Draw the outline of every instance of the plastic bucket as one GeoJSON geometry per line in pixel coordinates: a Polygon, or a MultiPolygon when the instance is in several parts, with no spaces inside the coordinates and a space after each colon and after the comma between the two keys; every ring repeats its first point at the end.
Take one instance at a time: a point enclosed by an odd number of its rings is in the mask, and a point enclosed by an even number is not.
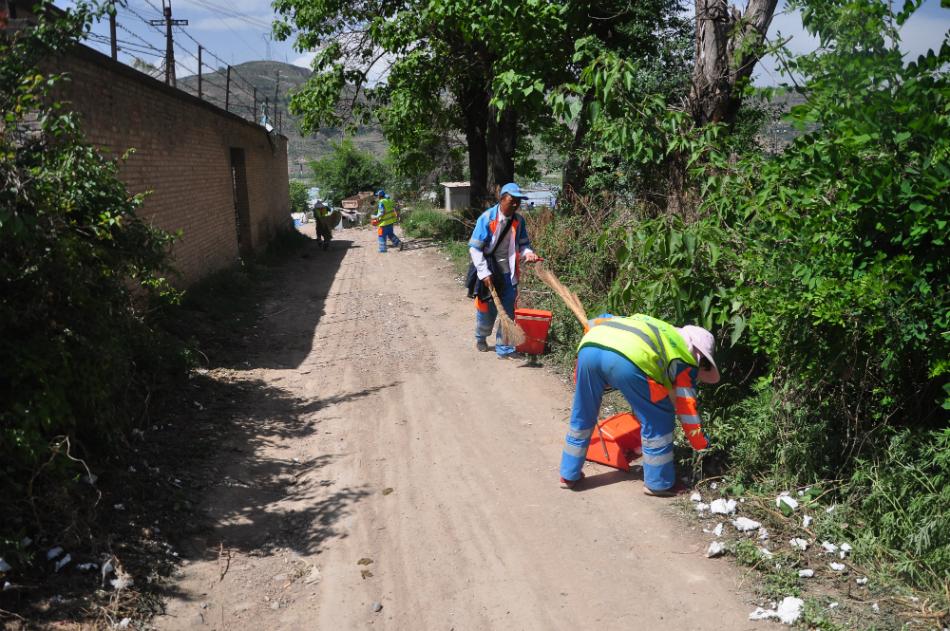
{"type": "Polygon", "coordinates": [[[539,355],[543,354],[553,314],[549,311],[532,309],[520,309],[515,309],[515,322],[523,329],[527,338],[526,342],[516,347],[517,351],[531,355],[539,355]]]}

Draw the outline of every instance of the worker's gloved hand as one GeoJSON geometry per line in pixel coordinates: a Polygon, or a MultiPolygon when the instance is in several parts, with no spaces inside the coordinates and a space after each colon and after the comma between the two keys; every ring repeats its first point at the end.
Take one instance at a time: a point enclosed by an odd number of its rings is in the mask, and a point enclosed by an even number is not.
{"type": "Polygon", "coordinates": [[[493,287],[493,283],[492,276],[490,275],[480,280],[487,287],[493,287]]]}
{"type": "Polygon", "coordinates": [[[532,263],[541,260],[534,252],[528,250],[523,256],[523,260],[527,263],[532,263]]]}
{"type": "Polygon", "coordinates": [[[689,441],[693,449],[697,451],[702,451],[708,449],[710,445],[710,442],[707,435],[701,429],[697,429],[690,432],[686,432],[689,441]]]}

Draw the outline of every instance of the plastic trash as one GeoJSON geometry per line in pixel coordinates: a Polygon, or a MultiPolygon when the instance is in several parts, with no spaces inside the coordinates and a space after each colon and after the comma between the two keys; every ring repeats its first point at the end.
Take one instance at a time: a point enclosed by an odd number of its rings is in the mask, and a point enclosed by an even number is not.
{"type": "Polygon", "coordinates": [[[63,548],[59,546],[55,546],[47,551],[47,555],[46,556],[47,560],[52,560],[60,556],[63,552],[63,548]]]}
{"type": "Polygon", "coordinates": [[[787,625],[795,624],[801,616],[804,605],[804,600],[794,597],[785,597],[778,605],[775,609],[767,610],[760,607],[748,616],[750,620],[761,620],[774,618],[787,625]]]}
{"type": "Polygon", "coordinates": [[[814,570],[812,569],[803,569],[798,571],[798,576],[801,578],[810,578],[814,576],[814,570]]]}
{"type": "Polygon", "coordinates": [[[59,561],[57,561],[54,567],[54,571],[58,572],[64,567],[72,561],[71,556],[68,552],[66,555],[62,557],[59,561]]]}
{"type": "Polygon", "coordinates": [[[736,502],[733,498],[728,500],[720,498],[721,499],[714,500],[709,506],[710,512],[713,514],[731,514],[735,512],[736,508],[736,502]]]}
{"type": "Polygon", "coordinates": [[[721,556],[725,553],[725,548],[724,544],[718,541],[714,541],[710,543],[706,553],[707,558],[715,558],[721,556]]]}
{"type": "Polygon", "coordinates": [[[846,566],[844,564],[835,562],[830,562],[829,565],[831,569],[837,572],[841,572],[845,570],[846,566]]]}
{"type": "Polygon", "coordinates": [[[731,522],[736,529],[741,532],[756,530],[761,527],[761,523],[758,522],[745,517],[739,517],[731,522]]]}
{"type": "Polygon", "coordinates": [[[806,551],[809,545],[807,540],[800,538],[794,538],[789,541],[791,548],[802,551],[806,551]]]}

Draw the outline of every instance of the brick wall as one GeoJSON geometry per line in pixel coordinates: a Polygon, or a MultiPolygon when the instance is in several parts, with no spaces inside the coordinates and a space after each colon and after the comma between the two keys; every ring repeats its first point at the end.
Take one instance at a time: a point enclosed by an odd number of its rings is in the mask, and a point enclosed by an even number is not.
{"type": "Polygon", "coordinates": [[[85,136],[108,153],[120,155],[130,148],[135,152],[122,164],[119,174],[133,194],[150,191],[140,215],[165,230],[183,233],[171,252],[180,275],[175,284],[187,285],[211,273],[236,263],[240,259],[231,172],[231,149],[244,151],[249,218],[250,251],[260,251],[280,230],[290,228],[286,137],[266,133],[262,128],[188,94],[181,92],[81,45],[64,56],[50,62],[51,71],[66,73],[71,79],[59,85],[56,96],[80,115],[85,136]]]}

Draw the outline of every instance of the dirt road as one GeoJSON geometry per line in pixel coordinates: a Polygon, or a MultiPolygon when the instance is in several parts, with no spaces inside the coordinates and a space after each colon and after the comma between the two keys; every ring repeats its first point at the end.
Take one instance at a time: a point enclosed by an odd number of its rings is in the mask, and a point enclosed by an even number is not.
{"type": "Polygon", "coordinates": [[[388,629],[745,629],[763,626],[746,619],[751,608],[737,589],[737,573],[729,563],[704,558],[706,540],[675,517],[668,501],[643,496],[639,479],[590,464],[586,489],[575,493],[558,488],[557,467],[569,412],[570,389],[551,373],[473,350],[473,311],[444,256],[426,243],[413,243],[405,252],[376,253],[375,234],[367,230],[338,231],[330,252],[307,249],[306,257],[289,264],[264,309],[264,316],[240,363],[210,373],[249,395],[236,420],[244,430],[221,445],[218,467],[226,474],[201,506],[216,525],[210,536],[190,541],[182,554],[189,559],[165,614],[154,621],[160,629],[361,629],[371,625],[388,629]]]}

